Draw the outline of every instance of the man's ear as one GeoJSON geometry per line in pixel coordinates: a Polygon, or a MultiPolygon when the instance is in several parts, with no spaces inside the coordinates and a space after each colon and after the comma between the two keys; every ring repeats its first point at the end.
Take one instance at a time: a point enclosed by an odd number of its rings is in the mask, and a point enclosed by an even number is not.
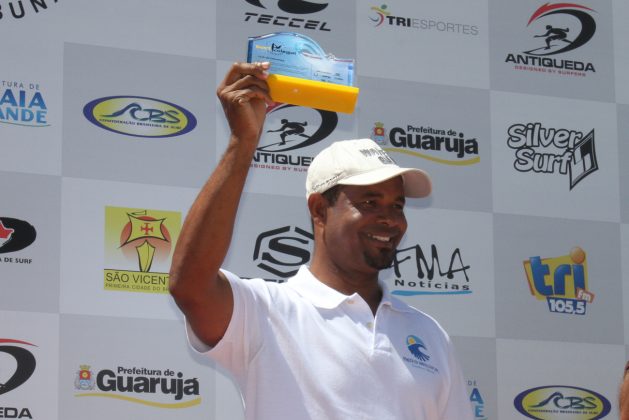
{"type": "Polygon", "coordinates": [[[327,213],[326,212],[329,205],[328,201],[322,194],[318,193],[312,193],[308,198],[307,202],[310,214],[314,225],[321,225],[325,224],[326,218],[327,213]]]}

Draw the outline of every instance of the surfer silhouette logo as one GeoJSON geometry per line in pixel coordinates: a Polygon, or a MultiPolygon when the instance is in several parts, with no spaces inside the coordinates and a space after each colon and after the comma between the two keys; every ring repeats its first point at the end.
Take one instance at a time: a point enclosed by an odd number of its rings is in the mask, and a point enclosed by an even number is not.
{"type": "Polygon", "coordinates": [[[534,38],[545,38],[545,45],[524,52],[525,54],[537,56],[546,56],[560,54],[576,49],[586,44],[593,36],[596,30],[596,23],[591,14],[594,10],[585,6],[569,3],[561,3],[557,4],[545,4],[536,10],[529,19],[527,26],[531,26],[535,27],[534,23],[547,22],[545,26],[546,33],[541,34],[536,30],[537,34],[533,35],[534,38]],[[562,22],[575,22],[567,25],[568,26],[553,24],[558,18],[562,22]]]}
{"type": "Polygon", "coordinates": [[[304,133],[307,125],[307,121],[303,122],[293,122],[286,119],[282,119],[281,122],[282,126],[276,130],[267,130],[267,132],[281,132],[280,136],[281,140],[280,145],[286,144],[286,138],[291,135],[295,135],[300,136],[306,138],[310,137],[304,133]]]}

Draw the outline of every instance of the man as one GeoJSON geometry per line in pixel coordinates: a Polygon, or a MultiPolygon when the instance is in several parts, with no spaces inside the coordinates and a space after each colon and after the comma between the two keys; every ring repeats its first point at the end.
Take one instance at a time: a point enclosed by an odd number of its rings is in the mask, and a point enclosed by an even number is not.
{"type": "Polygon", "coordinates": [[[619,398],[620,414],[620,420],[629,420],[629,360],[625,366],[623,381],[621,385],[619,398]]]}
{"type": "Polygon", "coordinates": [[[190,343],[198,351],[203,352],[232,373],[243,394],[247,419],[263,420],[340,419],[415,420],[471,420],[471,410],[460,371],[448,336],[433,319],[396,299],[378,281],[378,272],[392,263],[396,248],[407,228],[404,212],[405,196],[421,197],[430,193],[430,178],[421,170],[399,168],[373,141],[365,139],[335,143],[320,153],[310,165],[307,178],[307,202],[313,224],[315,243],[310,267],[302,267],[297,275],[284,284],[268,283],[260,279],[244,280],[220,269],[229,246],[238,205],[250,164],[263,128],[266,104],[272,103],[266,82],[268,63],[236,63],[230,69],[217,91],[231,130],[230,140],[224,155],[192,206],[185,222],[173,257],[170,291],[186,317],[190,343]]]}

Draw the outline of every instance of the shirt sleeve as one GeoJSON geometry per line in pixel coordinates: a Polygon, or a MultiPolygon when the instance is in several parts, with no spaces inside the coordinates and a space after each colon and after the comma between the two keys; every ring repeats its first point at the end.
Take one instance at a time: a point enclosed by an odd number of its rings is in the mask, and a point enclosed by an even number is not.
{"type": "Polygon", "coordinates": [[[234,375],[237,381],[242,384],[249,365],[261,347],[262,341],[263,322],[267,317],[269,297],[268,289],[265,281],[261,279],[244,280],[230,272],[222,270],[230,284],[233,296],[234,304],[232,315],[229,324],[223,337],[214,347],[206,346],[195,334],[186,320],[186,330],[189,344],[196,351],[206,355],[234,375]]]}

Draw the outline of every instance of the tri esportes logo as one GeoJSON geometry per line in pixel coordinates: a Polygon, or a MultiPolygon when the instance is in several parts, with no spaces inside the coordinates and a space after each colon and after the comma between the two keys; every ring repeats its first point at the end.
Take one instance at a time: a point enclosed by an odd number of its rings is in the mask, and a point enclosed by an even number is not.
{"type": "Polygon", "coordinates": [[[307,154],[302,150],[326,139],[334,132],[338,123],[338,115],[334,112],[315,109],[286,104],[278,104],[267,108],[267,115],[263,134],[260,140],[260,144],[255,153],[251,164],[252,168],[277,171],[306,172],[314,157],[313,153],[307,154]]]}
{"type": "Polygon", "coordinates": [[[310,15],[316,14],[327,8],[328,3],[320,3],[310,2],[303,0],[243,0],[256,8],[244,13],[244,21],[250,23],[255,23],[265,25],[269,25],[273,32],[303,30],[322,32],[330,32],[332,29],[329,22],[310,17],[310,15]],[[270,13],[270,9],[273,8],[273,4],[280,13],[270,13]]]}
{"type": "Polygon", "coordinates": [[[504,62],[513,65],[515,70],[570,76],[584,77],[596,72],[594,64],[582,58],[582,54],[566,54],[577,50],[581,52],[580,48],[587,44],[594,36],[596,32],[595,10],[583,4],[569,3],[546,3],[533,11],[526,25],[531,38],[527,49],[518,53],[508,53],[504,62]]]}
{"type": "Polygon", "coordinates": [[[392,14],[386,4],[370,7],[371,13],[369,18],[374,27],[391,27],[403,29],[430,31],[435,31],[443,33],[450,33],[462,35],[477,36],[480,30],[478,26],[474,24],[448,20],[439,18],[401,16],[392,14]]]}

